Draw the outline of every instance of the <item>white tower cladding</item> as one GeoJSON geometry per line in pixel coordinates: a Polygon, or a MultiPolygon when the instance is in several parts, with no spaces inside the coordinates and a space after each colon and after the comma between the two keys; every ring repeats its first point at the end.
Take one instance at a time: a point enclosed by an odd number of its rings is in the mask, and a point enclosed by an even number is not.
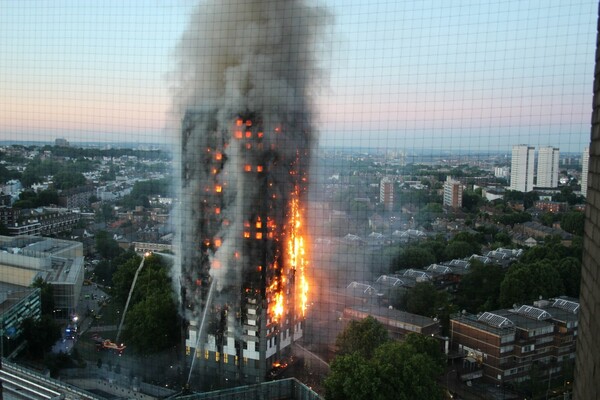
{"type": "Polygon", "coordinates": [[[533,190],[534,166],[535,152],[535,148],[527,145],[515,145],[512,149],[511,172],[511,177],[510,190],[513,190],[523,192],[528,192],[533,190]]]}
{"type": "Polygon", "coordinates": [[[552,188],[558,187],[559,159],[559,149],[554,147],[540,147],[538,155],[537,178],[537,187],[552,188]]]}

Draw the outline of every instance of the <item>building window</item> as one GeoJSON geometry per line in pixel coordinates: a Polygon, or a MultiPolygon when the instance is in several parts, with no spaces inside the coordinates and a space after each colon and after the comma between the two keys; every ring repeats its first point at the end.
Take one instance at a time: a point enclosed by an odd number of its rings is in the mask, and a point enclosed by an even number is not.
{"type": "Polygon", "coordinates": [[[530,352],[534,350],[535,349],[535,345],[526,345],[528,346],[523,346],[522,349],[522,353],[530,352]]]}
{"type": "Polygon", "coordinates": [[[205,359],[208,360],[209,358],[209,351],[207,350],[205,350],[205,359]]]}
{"type": "Polygon", "coordinates": [[[510,345],[506,346],[502,346],[500,349],[500,353],[504,353],[513,351],[514,347],[513,345],[510,345]]]}
{"type": "Polygon", "coordinates": [[[228,362],[228,355],[229,354],[225,353],[223,355],[223,362],[227,364],[228,362]]]}
{"type": "Polygon", "coordinates": [[[220,361],[220,352],[216,351],[218,352],[215,352],[215,360],[216,362],[220,361]]]}

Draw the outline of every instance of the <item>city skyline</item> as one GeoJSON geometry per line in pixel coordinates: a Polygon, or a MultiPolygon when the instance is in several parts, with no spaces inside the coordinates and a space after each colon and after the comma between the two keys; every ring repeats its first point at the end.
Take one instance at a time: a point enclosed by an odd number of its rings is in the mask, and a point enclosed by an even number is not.
{"type": "MultiPolygon", "coordinates": [[[[486,150],[526,142],[534,146],[553,145],[565,152],[580,152],[589,142],[589,123],[597,4],[591,1],[524,4],[514,1],[481,5],[454,1],[439,7],[432,3],[344,2],[332,0],[322,3],[333,11],[329,31],[320,47],[323,88],[316,96],[321,145],[330,146],[486,150]]],[[[3,139],[46,140],[62,137],[74,142],[90,140],[109,141],[125,140],[165,144],[172,143],[180,121],[168,117],[174,100],[170,90],[177,61],[172,53],[194,7],[187,2],[158,2],[129,5],[110,2],[89,6],[67,0],[53,3],[3,3],[0,7],[0,42],[4,51],[0,67],[0,135],[3,139]]]]}

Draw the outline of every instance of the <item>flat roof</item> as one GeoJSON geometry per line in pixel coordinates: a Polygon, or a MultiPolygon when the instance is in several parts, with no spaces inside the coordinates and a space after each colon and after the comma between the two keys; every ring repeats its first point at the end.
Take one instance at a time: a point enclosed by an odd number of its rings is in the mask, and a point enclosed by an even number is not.
{"type": "Polygon", "coordinates": [[[344,311],[349,310],[358,311],[358,312],[373,316],[374,318],[381,317],[399,321],[421,327],[424,327],[436,324],[438,323],[431,318],[394,309],[372,305],[361,305],[359,306],[346,307],[344,311]]]}
{"type": "Polygon", "coordinates": [[[0,282],[0,313],[3,314],[12,308],[16,304],[22,300],[38,289],[34,288],[26,287],[0,282]]]}

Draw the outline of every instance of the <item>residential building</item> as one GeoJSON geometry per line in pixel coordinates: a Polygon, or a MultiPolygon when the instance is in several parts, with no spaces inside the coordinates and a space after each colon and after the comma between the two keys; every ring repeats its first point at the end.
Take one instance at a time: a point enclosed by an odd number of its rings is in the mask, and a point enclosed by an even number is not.
{"type": "Polygon", "coordinates": [[[588,183],[589,166],[590,152],[590,148],[585,146],[582,156],[582,170],[580,184],[581,182],[581,192],[582,196],[587,197],[588,183]]]}
{"type": "MultiPolygon", "coordinates": [[[[521,305],[514,308],[481,313],[477,315],[464,314],[451,319],[451,343],[454,350],[458,350],[465,358],[481,366],[483,379],[496,384],[515,383],[529,379],[532,366],[536,364],[540,374],[546,378],[559,376],[567,365],[573,365],[575,357],[575,340],[577,336],[579,303],[575,299],[565,298],[535,301],[534,305],[521,305]]],[[[474,378],[469,372],[468,378],[474,378]]]]}
{"type": "Polygon", "coordinates": [[[361,306],[346,307],[343,312],[343,319],[346,321],[354,320],[359,321],[371,316],[381,323],[385,327],[392,338],[397,339],[401,339],[406,335],[410,333],[416,333],[424,335],[436,335],[440,333],[440,325],[438,321],[431,318],[402,311],[387,307],[382,307],[374,305],[359,305],[361,306]]]}
{"type": "Polygon", "coordinates": [[[394,181],[388,177],[383,177],[380,182],[380,195],[379,201],[383,204],[386,211],[392,211],[393,207],[394,199],[394,181]]]}
{"type": "Polygon", "coordinates": [[[497,178],[509,178],[510,174],[510,168],[508,167],[495,167],[494,170],[494,176],[497,178]]]}
{"type": "Polygon", "coordinates": [[[453,180],[449,175],[444,184],[443,205],[447,207],[454,208],[458,208],[462,207],[462,201],[464,186],[458,181],[453,180]]]}
{"type": "Polygon", "coordinates": [[[37,278],[41,278],[53,286],[54,291],[55,313],[56,318],[66,319],[74,314],[84,280],[84,268],[83,245],[79,242],[32,236],[20,236],[16,237],[0,236],[0,282],[23,287],[29,287],[37,278]]]}
{"type": "Polygon", "coordinates": [[[534,170],[535,152],[535,148],[527,145],[515,145],[512,149],[511,169],[510,190],[513,190],[523,192],[528,192],[533,190],[534,170]]]}
{"type": "Polygon", "coordinates": [[[62,191],[59,195],[59,205],[70,209],[75,208],[84,208],[89,207],[90,203],[90,198],[96,195],[96,190],[94,186],[90,185],[86,185],[62,191]]]}
{"type": "Polygon", "coordinates": [[[558,187],[559,161],[559,149],[554,147],[541,147],[538,152],[537,175],[537,180],[536,187],[553,188],[558,187]]]}
{"type": "Polygon", "coordinates": [[[181,275],[183,312],[188,320],[186,354],[200,386],[226,386],[261,382],[267,379],[276,364],[283,364],[291,354],[291,344],[303,336],[307,289],[303,248],[302,219],[307,186],[304,160],[309,149],[297,148],[292,151],[278,146],[288,145],[285,138],[308,134],[304,127],[299,130],[295,125],[297,116],[283,125],[267,125],[259,114],[249,113],[234,117],[228,127],[219,127],[215,115],[209,112],[188,112],[183,120],[182,139],[182,176],[181,201],[187,208],[182,209],[181,250],[181,275]],[[234,184],[228,179],[235,174],[236,180],[234,184]]]}
{"type": "MultiPolygon", "coordinates": [[[[41,311],[40,288],[35,288],[25,287],[4,283],[0,283],[0,330],[3,336],[9,340],[13,340],[22,334],[22,321],[27,318],[39,319],[41,315],[41,311]]],[[[3,356],[7,356],[6,352],[3,356]]]]}
{"type": "Polygon", "coordinates": [[[540,200],[534,202],[534,208],[535,208],[541,211],[553,213],[558,213],[567,211],[568,207],[568,202],[557,202],[546,200],[540,200]]]}

